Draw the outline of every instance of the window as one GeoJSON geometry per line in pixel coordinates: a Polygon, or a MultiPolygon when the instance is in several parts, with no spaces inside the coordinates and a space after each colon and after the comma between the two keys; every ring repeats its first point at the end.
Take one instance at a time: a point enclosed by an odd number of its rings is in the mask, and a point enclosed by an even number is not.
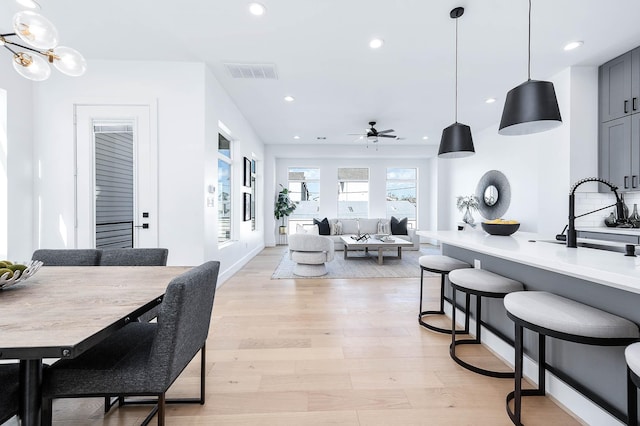
{"type": "Polygon", "coordinates": [[[399,219],[407,217],[409,226],[417,229],[417,169],[413,168],[387,168],[386,193],[386,218],[393,216],[399,219]]]}
{"type": "Polygon", "coordinates": [[[232,217],[232,199],[231,195],[232,183],[231,142],[219,133],[218,148],[218,244],[231,241],[232,217]]]}
{"type": "Polygon", "coordinates": [[[369,197],[369,168],[338,168],[338,217],[345,218],[364,218],[368,217],[369,197]]]}
{"type": "Polygon", "coordinates": [[[295,233],[296,224],[311,224],[313,218],[317,218],[319,214],[320,198],[320,168],[300,168],[294,167],[288,169],[288,187],[290,199],[298,205],[293,213],[289,216],[289,233],[295,233]]]}

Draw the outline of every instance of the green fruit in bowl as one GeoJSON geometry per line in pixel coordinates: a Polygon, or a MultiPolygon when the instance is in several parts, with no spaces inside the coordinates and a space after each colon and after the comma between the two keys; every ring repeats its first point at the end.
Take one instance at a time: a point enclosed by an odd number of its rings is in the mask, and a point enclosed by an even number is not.
{"type": "Polygon", "coordinates": [[[13,265],[13,262],[12,262],[8,260],[3,260],[1,261],[7,265],[7,266],[12,265],[13,265]]]}
{"type": "Polygon", "coordinates": [[[8,265],[7,268],[14,272],[18,270],[21,272],[23,272],[27,267],[26,265],[20,264],[15,264],[11,265],[8,265]]]}
{"type": "Polygon", "coordinates": [[[12,278],[13,274],[13,272],[11,269],[5,268],[0,268],[0,278],[7,273],[9,274],[5,277],[8,279],[8,278],[12,278]]]}

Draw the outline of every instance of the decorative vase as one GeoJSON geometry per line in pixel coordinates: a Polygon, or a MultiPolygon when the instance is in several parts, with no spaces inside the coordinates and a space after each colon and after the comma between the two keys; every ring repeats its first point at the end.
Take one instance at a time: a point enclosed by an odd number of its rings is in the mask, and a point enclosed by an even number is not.
{"type": "Polygon", "coordinates": [[[634,204],[633,211],[629,218],[629,220],[635,229],[640,227],[640,214],[638,213],[637,204],[634,204]]]}
{"type": "Polygon", "coordinates": [[[627,221],[629,217],[629,209],[625,202],[624,198],[624,194],[620,194],[620,198],[622,202],[623,210],[623,216],[621,219],[619,216],[618,220],[622,222],[627,222],[627,221]]]}
{"type": "Polygon", "coordinates": [[[616,220],[616,216],[615,218],[614,212],[610,212],[610,214],[604,221],[606,226],[609,227],[614,227],[617,225],[616,220]]]}
{"type": "Polygon", "coordinates": [[[283,225],[282,225],[280,226],[279,227],[279,235],[286,235],[287,233],[287,227],[283,225]]]}
{"type": "Polygon", "coordinates": [[[474,219],[468,206],[466,209],[463,218],[463,222],[468,223],[466,224],[473,225],[474,223],[474,219]]]}

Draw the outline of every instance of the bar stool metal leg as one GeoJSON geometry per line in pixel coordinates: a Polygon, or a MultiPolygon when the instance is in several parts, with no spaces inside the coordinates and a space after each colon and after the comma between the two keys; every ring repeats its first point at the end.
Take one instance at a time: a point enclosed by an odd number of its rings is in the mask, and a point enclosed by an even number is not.
{"type": "MultiPolygon", "coordinates": [[[[456,346],[466,344],[481,344],[481,320],[482,316],[481,301],[481,297],[476,294],[476,327],[475,338],[471,339],[459,340],[455,338],[456,332],[452,332],[452,342],[450,346],[450,356],[456,363],[469,370],[482,375],[498,378],[514,378],[515,374],[514,372],[503,372],[484,369],[470,364],[459,358],[456,354],[456,346]]],[[[467,313],[466,317],[469,318],[470,294],[471,293],[465,292],[466,298],[467,313]]],[[[456,306],[456,287],[452,285],[452,295],[453,305],[456,306]]],[[[455,325],[455,309],[452,316],[452,329],[455,325]]]]}
{"type": "MultiPolygon", "coordinates": [[[[420,295],[419,324],[424,327],[430,330],[446,334],[452,334],[451,329],[446,329],[432,325],[424,321],[423,317],[430,315],[444,315],[445,288],[446,272],[428,269],[421,266],[420,295]],[[430,272],[439,273],[441,277],[439,311],[429,310],[423,311],[423,293],[424,271],[426,270],[430,272]]],[[[458,330],[455,332],[462,334],[468,334],[469,330],[469,318],[467,314],[465,318],[465,325],[463,330],[458,330]]],[[[455,302],[453,305],[453,311],[455,311],[455,302]]],[[[467,301],[467,307],[468,305],[468,299],[467,301]]]]}

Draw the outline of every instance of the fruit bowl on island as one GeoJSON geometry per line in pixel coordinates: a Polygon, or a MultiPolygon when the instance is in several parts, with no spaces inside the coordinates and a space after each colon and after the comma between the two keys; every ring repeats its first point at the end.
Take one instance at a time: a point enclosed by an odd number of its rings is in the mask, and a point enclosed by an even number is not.
{"type": "Polygon", "coordinates": [[[484,231],[492,235],[508,236],[514,233],[519,229],[520,225],[519,221],[512,220],[496,219],[487,221],[483,222],[482,221],[481,225],[484,231]]]}

